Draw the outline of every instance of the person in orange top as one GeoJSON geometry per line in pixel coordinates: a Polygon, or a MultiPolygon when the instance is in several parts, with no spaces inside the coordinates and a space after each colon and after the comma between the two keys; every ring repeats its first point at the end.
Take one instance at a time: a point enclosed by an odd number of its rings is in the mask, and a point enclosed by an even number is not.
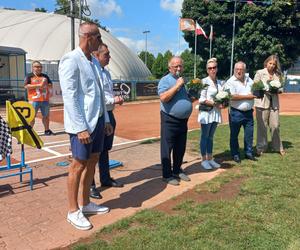
{"type": "MultiPolygon", "coordinates": [[[[42,64],[38,61],[34,61],[32,64],[32,73],[27,74],[25,79],[24,86],[27,91],[29,101],[33,106],[35,110],[35,116],[40,108],[42,115],[42,120],[45,130],[45,135],[53,135],[53,132],[49,128],[50,119],[49,118],[49,114],[50,108],[49,101],[52,91],[52,82],[47,75],[42,73],[42,64]]],[[[30,125],[33,127],[36,120],[33,120],[30,125]]]]}

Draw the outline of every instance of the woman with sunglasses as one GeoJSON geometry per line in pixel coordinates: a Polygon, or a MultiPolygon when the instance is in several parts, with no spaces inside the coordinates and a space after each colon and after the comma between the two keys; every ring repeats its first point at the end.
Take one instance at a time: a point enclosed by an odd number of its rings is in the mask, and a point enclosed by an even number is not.
{"type": "Polygon", "coordinates": [[[217,79],[217,58],[212,58],[207,61],[206,68],[208,75],[206,78],[202,79],[203,84],[207,84],[209,86],[202,90],[200,95],[199,102],[199,107],[200,112],[198,116],[198,121],[200,124],[201,128],[200,147],[200,151],[202,158],[201,166],[206,170],[216,169],[220,167],[220,164],[214,161],[212,156],[213,144],[213,140],[214,134],[218,124],[221,122],[221,113],[220,109],[223,106],[214,102],[213,97],[217,94],[218,90],[222,90],[221,81],[217,79]]]}

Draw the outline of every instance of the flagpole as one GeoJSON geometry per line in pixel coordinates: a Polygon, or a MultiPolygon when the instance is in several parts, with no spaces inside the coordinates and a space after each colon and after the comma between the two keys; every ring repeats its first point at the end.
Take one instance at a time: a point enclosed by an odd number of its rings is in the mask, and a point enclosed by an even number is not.
{"type": "Polygon", "coordinates": [[[210,37],[209,35],[210,43],[210,56],[208,57],[212,58],[212,39],[213,33],[212,35],[213,29],[213,27],[214,26],[210,25],[210,37]]]}
{"type": "Polygon", "coordinates": [[[194,78],[196,78],[196,58],[197,44],[197,38],[196,29],[194,35],[195,33],[195,43],[194,50],[195,48],[194,59],[194,78]]]}
{"type": "Polygon", "coordinates": [[[233,67],[233,63],[234,51],[234,47],[235,33],[236,17],[236,10],[237,0],[233,0],[235,1],[234,3],[234,7],[233,22],[232,40],[231,58],[230,71],[230,76],[232,75],[233,67]]]}
{"type": "Polygon", "coordinates": [[[179,19],[178,26],[179,24],[178,29],[178,53],[180,53],[180,36],[181,32],[180,27],[180,18],[181,18],[179,15],[179,19]]]}

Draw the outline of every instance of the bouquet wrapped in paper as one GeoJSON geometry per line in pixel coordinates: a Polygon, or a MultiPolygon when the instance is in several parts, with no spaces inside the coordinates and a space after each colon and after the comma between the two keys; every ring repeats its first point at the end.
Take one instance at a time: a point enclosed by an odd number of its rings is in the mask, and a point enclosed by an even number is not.
{"type": "Polygon", "coordinates": [[[275,94],[278,94],[276,93],[280,92],[280,88],[284,87],[283,86],[282,82],[278,80],[271,80],[267,82],[268,86],[268,92],[275,94]]]}
{"type": "Polygon", "coordinates": [[[254,82],[251,88],[251,90],[254,96],[256,96],[256,98],[263,98],[264,94],[266,90],[264,83],[260,80],[261,81],[254,82]]]}
{"type": "Polygon", "coordinates": [[[196,78],[191,80],[185,85],[189,96],[194,98],[197,99],[200,97],[200,93],[204,88],[208,87],[208,85],[203,83],[199,78],[196,78]]]}
{"type": "Polygon", "coordinates": [[[215,103],[222,104],[224,108],[229,106],[229,103],[231,98],[231,94],[229,90],[219,90],[215,96],[214,95],[214,99],[213,97],[215,103]]]}

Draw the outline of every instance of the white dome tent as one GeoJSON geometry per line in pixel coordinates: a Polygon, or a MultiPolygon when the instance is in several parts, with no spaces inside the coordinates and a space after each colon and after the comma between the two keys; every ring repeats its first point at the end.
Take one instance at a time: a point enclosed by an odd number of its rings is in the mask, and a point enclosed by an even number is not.
{"type": "MultiPolygon", "coordinates": [[[[40,60],[45,66],[45,72],[48,67],[50,71],[56,67],[61,57],[66,53],[71,50],[70,20],[67,16],[50,13],[35,12],[19,10],[10,10],[0,9],[0,46],[6,46],[20,48],[27,52],[26,58],[28,62],[35,60],[40,60]]],[[[120,41],[104,30],[100,29],[104,43],[108,44],[111,54],[111,60],[108,67],[113,79],[128,80],[146,80],[151,73],[142,61],[127,47],[120,41]]],[[[75,44],[78,44],[78,30],[79,20],[75,20],[75,44]]],[[[47,72],[53,78],[58,76],[52,75],[58,72],[47,72]]]]}

